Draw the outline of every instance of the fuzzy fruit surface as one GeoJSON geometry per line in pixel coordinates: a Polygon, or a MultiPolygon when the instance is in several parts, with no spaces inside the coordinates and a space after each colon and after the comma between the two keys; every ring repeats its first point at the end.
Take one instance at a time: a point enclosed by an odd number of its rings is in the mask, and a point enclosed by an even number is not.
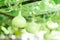
{"type": "Polygon", "coordinates": [[[16,27],[23,28],[26,26],[26,21],[24,17],[22,16],[16,16],[12,21],[12,25],[16,27]]]}

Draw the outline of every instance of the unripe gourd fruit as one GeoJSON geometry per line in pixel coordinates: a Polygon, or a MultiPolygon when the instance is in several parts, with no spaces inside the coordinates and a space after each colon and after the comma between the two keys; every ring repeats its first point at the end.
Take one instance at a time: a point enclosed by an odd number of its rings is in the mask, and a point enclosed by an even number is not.
{"type": "Polygon", "coordinates": [[[26,22],[25,18],[21,15],[21,13],[20,11],[17,17],[16,15],[15,19],[14,17],[12,21],[12,26],[20,28],[24,28],[26,26],[26,22]]]}
{"type": "Polygon", "coordinates": [[[33,21],[28,23],[27,24],[26,31],[30,33],[36,34],[37,33],[40,31],[40,25],[37,23],[33,21]]]}

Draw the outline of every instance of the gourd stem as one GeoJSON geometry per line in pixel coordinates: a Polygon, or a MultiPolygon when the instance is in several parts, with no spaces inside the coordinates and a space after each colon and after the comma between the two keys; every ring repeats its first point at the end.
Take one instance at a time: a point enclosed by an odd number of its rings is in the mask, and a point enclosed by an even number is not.
{"type": "Polygon", "coordinates": [[[19,11],[18,16],[21,16],[21,11],[19,11]]]}

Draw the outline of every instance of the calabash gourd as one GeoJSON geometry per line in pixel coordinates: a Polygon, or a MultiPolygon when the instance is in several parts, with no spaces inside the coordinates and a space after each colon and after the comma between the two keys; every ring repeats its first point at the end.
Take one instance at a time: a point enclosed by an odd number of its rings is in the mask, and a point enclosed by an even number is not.
{"type": "Polygon", "coordinates": [[[18,15],[14,18],[13,18],[12,22],[12,26],[16,27],[23,28],[26,26],[26,22],[25,18],[21,15],[21,10],[18,15]]]}
{"type": "Polygon", "coordinates": [[[27,24],[26,31],[30,33],[36,34],[37,33],[40,31],[40,25],[33,20],[32,22],[28,22],[27,24]]]}

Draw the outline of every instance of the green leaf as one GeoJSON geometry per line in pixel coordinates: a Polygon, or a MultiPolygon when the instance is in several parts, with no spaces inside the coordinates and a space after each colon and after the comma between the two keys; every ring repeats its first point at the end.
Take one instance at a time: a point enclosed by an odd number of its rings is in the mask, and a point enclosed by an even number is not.
{"type": "Polygon", "coordinates": [[[57,4],[60,4],[60,0],[55,0],[53,1],[57,4]]]}
{"type": "Polygon", "coordinates": [[[2,26],[1,29],[5,34],[9,34],[9,32],[6,28],[2,26]]]}

